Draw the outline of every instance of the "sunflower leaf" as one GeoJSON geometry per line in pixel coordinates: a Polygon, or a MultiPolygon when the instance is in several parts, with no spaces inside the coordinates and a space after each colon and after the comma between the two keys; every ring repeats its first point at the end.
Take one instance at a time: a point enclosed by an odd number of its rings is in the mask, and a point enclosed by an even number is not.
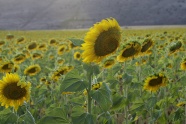
{"type": "Polygon", "coordinates": [[[80,39],[71,38],[69,39],[73,44],[73,45],[77,46],[81,46],[82,43],[84,43],[84,40],[80,39]]]}
{"type": "Polygon", "coordinates": [[[42,118],[37,124],[61,124],[59,123],[64,124],[69,124],[69,122],[64,119],[64,118],[52,116],[46,116],[42,118]]]}
{"type": "Polygon", "coordinates": [[[86,87],[86,82],[82,80],[79,74],[78,70],[75,69],[73,70],[68,73],[67,74],[65,77],[65,78],[62,82],[60,87],[60,91],[63,92],[75,92],[84,90],[86,87]]]}
{"type": "Polygon", "coordinates": [[[14,112],[13,114],[10,110],[11,109],[5,109],[2,111],[0,111],[0,122],[4,124],[11,123],[13,123],[17,121],[17,117],[14,112]]]}
{"type": "Polygon", "coordinates": [[[94,116],[88,113],[84,113],[81,115],[76,117],[72,117],[72,122],[75,124],[95,124],[94,117],[94,116]]]}
{"type": "Polygon", "coordinates": [[[122,108],[126,105],[126,98],[122,96],[122,97],[119,95],[117,94],[113,96],[113,103],[111,109],[112,110],[118,110],[122,108]]]}
{"type": "Polygon", "coordinates": [[[105,84],[107,83],[103,83],[100,89],[96,90],[97,91],[92,91],[91,93],[92,99],[94,99],[102,109],[104,111],[106,111],[111,107],[112,103],[111,95],[111,91],[107,85],[105,84]]]}

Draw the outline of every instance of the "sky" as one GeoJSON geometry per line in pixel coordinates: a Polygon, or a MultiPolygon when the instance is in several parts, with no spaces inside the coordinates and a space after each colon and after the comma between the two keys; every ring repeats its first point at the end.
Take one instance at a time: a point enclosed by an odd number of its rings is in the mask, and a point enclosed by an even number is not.
{"type": "Polygon", "coordinates": [[[16,30],[55,29],[68,29],[89,28],[95,23],[103,19],[111,17],[115,18],[121,26],[128,26],[151,25],[186,25],[186,0],[0,0],[0,29],[4,30],[9,29],[16,30]]]}

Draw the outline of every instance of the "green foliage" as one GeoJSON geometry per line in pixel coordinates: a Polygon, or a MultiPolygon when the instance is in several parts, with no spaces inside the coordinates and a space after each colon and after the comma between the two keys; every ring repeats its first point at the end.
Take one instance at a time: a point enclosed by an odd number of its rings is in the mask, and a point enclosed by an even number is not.
{"type": "Polygon", "coordinates": [[[94,122],[95,118],[93,115],[92,115],[88,113],[83,113],[82,115],[75,117],[72,118],[72,120],[73,124],[95,124],[95,120],[94,122]]]}
{"type": "Polygon", "coordinates": [[[81,79],[80,75],[79,74],[78,70],[75,69],[73,70],[66,75],[64,80],[61,82],[60,91],[63,92],[75,92],[84,90],[87,86],[87,83],[81,79]]]}
{"type": "Polygon", "coordinates": [[[112,104],[111,94],[111,90],[109,88],[106,84],[107,83],[103,83],[100,89],[96,90],[91,92],[91,96],[93,100],[94,99],[98,104],[103,111],[108,111],[112,104]]]}
{"type": "Polygon", "coordinates": [[[15,123],[17,121],[17,117],[15,113],[11,112],[10,109],[5,109],[1,111],[0,112],[0,123],[2,124],[15,123]]]}
{"type": "Polygon", "coordinates": [[[50,111],[46,114],[47,115],[43,117],[37,124],[59,124],[60,123],[65,124],[69,124],[70,121],[69,120],[67,117],[67,115],[66,111],[62,108],[60,108],[56,107],[56,108],[49,110],[50,111]]]}
{"type": "Polygon", "coordinates": [[[84,43],[84,40],[71,38],[69,40],[76,46],[82,46],[80,45],[84,43]]]}

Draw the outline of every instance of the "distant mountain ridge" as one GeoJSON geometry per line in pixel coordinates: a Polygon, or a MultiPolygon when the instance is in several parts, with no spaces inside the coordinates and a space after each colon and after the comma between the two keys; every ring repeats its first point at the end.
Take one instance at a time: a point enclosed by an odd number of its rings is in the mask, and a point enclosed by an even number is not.
{"type": "Polygon", "coordinates": [[[97,22],[105,18],[112,17],[116,18],[121,26],[142,25],[182,25],[186,24],[186,0],[5,0],[0,0],[0,29],[6,30],[9,29],[19,30],[52,29],[69,29],[88,28],[97,22]]]}

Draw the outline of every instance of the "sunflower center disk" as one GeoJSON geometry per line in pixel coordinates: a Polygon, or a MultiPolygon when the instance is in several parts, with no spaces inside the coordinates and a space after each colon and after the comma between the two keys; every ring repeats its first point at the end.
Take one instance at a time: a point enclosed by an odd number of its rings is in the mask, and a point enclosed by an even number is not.
{"type": "Polygon", "coordinates": [[[136,50],[134,47],[131,47],[123,51],[122,56],[125,57],[130,57],[136,54],[137,51],[136,50]]]}
{"type": "Polygon", "coordinates": [[[28,73],[35,73],[37,71],[36,68],[32,68],[28,70],[28,73]]]}
{"type": "Polygon", "coordinates": [[[26,89],[24,88],[19,87],[21,86],[17,86],[17,83],[12,83],[8,85],[4,88],[3,93],[3,94],[6,98],[16,100],[20,99],[26,95],[26,89]]]}
{"type": "Polygon", "coordinates": [[[3,70],[10,69],[11,69],[11,64],[7,64],[2,67],[3,70]]]}
{"type": "Polygon", "coordinates": [[[150,80],[149,85],[152,86],[156,86],[161,84],[162,82],[162,77],[157,77],[159,78],[150,80]]]}
{"type": "Polygon", "coordinates": [[[104,56],[109,54],[115,51],[117,48],[119,44],[120,33],[117,29],[113,28],[112,28],[108,29],[108,30],[101,33],[98,37],[95,42],[94,48],[95,50],[95,54],[98,56],[104,56]]]}

